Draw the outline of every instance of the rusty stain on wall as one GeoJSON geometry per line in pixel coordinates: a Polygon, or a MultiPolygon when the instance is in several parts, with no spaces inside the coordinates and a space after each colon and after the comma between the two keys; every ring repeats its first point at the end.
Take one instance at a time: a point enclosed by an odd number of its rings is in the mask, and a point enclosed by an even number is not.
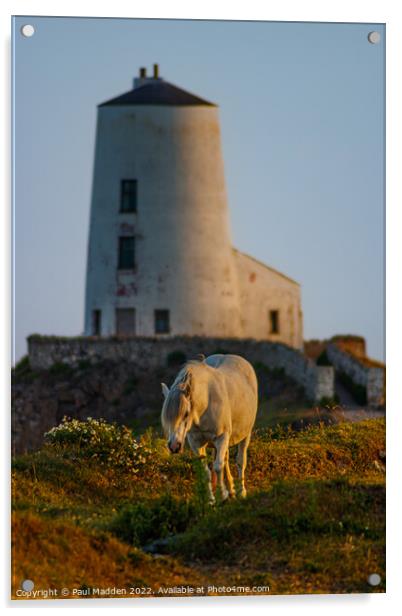
{"type": "Polygon", "coordinates": [[[117,296],[124,297],[129,297],[137,294],[137,287],[134,283],[130,283],[128,284],[118,284],[117,289],[117,296]]]}

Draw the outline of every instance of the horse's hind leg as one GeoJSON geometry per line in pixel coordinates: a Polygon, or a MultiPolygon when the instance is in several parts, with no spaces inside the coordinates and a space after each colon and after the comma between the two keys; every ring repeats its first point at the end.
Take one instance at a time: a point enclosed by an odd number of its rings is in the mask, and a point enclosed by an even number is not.
{"type": "Polygon", "coordinates": [[[251,436],[251,432],[245,439],[238,444],[237,456],[236,457],[236,462],[238,469],[238,473],[240,485],[240,491],[239,495],[244,498],[247,494],[245,486],[245,471],[247,464],[247,451],[251,436]]]}
{"type": "Polygon", "coordinates": [[[229,457],[229,450],[228,448],[225,460],[225,468],[227,480],[229,491],[229,493],[231,497],[235,497],[236,496],[235,487],[233,479],[230,468],[229,457]]]}

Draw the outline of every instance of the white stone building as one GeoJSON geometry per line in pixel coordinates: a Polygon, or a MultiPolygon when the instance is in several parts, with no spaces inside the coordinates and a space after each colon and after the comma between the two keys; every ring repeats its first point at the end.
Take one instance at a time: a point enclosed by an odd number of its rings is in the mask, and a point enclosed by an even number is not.
{"type": "Polygon", "coordinates": [[[161,79],[154,64],[154,75],[148,78],[143,68],[131,91],[98,106],[98,113],[87,267],[85,319],[85,334],[106,336],[115,334],[149,336],[193,335],[266,339],[283,342],[295,348],[303,347],[300,289],[298,283],[233,248],[230,240],[228,212],[221,147],[218,107],[161,79]]]}

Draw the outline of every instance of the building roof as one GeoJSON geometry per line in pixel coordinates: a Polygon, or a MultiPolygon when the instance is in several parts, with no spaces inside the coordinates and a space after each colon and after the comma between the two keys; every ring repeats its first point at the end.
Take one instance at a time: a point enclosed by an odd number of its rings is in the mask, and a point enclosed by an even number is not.
{"type": "Polygon", "coordinates": [[[206,106],[216,106],[216,105],[163,80],[159,78],[160,79],[150,80],[151,82],[135,88],[117,97],[103,103],[98,107],[121,105],[158,105],[181,106],[191,106],[195,105],[206,106]]]}
{"type": "Polygon", "coordinates": [[[298,286],[301,284],[296,281],[275,269],[269,266],[255,258],[245,253],[244,253],[233,247],[232,248],[233,252],[238,254],[243,257],[245,257],[253,261],[268,270],[280,276],[290,282],[298,286]]]}

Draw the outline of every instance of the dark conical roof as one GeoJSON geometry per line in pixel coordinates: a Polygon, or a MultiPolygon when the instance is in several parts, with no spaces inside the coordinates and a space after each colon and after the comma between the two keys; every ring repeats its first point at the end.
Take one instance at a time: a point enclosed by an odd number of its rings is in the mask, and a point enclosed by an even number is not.
{"type": "Polygon", "coordinates": [[[163,105],[180,106],[193,105],[216,106],[216,105],[197,96],[179,88],[161,79],[157,79],[148,84],[143,85],[103,103],[98,106],[131,105],[163,105]]]}

